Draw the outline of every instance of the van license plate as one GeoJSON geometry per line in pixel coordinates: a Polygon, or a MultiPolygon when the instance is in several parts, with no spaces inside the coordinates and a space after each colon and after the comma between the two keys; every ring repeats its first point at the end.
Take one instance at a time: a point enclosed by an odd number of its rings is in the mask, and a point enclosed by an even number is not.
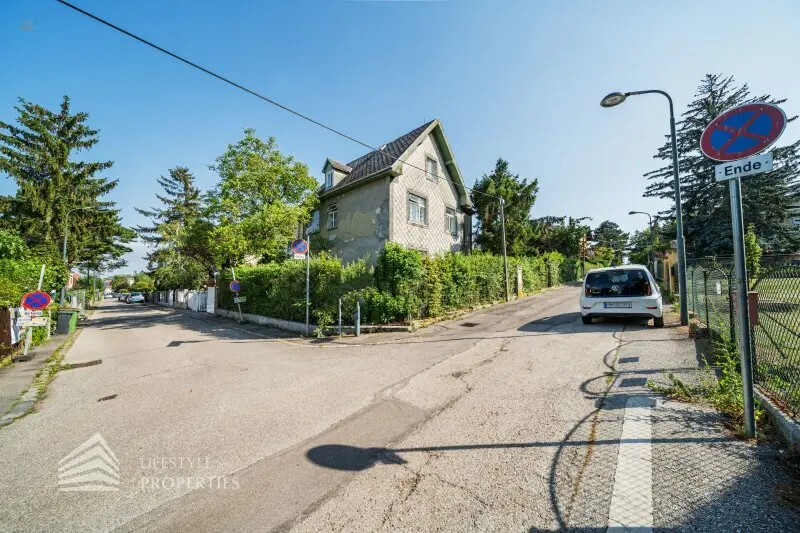
{"type": "Polygon", "coordinates": [[[604,308],[631,308],[631,303],[629,302],[605,302],[604,304],[604,308]]]}

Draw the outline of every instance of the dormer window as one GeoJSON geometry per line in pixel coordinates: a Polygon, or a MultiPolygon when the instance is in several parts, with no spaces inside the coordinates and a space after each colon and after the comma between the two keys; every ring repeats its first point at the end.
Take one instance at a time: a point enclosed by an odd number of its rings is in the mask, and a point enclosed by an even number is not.
{"type": "Polygon", "coordinates": [[[333,185],[333,170],[328,170],[325,175],[325,189],[330,189],[333,185]]]}

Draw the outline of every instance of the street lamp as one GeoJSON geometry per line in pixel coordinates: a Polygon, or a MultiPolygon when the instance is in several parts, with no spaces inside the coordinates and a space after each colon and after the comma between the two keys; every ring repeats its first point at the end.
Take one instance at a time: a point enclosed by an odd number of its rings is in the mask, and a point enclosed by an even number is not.
{"type": "MultiPolygon", "coordinates": [[[[84,207],[79,207],[68,210],[65,216],[64,227],[64,233],[62,251],[62,260],[66,266],[67,260],[67,247],[68,225],[68,219],[70,214],[76,211],[82,210],[93,209],[98,209],[98,206],[82,206],[84,207]]],[[[66,289],[66,285],[62,287],[60,297],[60,306],[63,307],[65,303],[66,289]]]]}
{"type": "Polygon", "coordinates": [[[681,325],[688,325],[688,313],[687,300],[685,244],[683,232],[682,207],[681,202],[678,157],[673,101],[667,92],[660,90],[645,90],[643,91],[633,91],[624,93],[618,92],[610,93],[601,100],[601,106],[606,108],[616,106],[624,102],[628,96],[646,94],[660,94],[667,98],[669,104],[670,118],[671,143],[673,163],[673,171],[676,207],[676,234],[678,262],[678,275],[680,310],[680,319],[681,325]]]}
{"type": "Polygon", "coordinates": [[[628,213],[629,215],[642,214],[648,216],[649,221],[649,225],[651,232],[651,246],[650,261],[652,269],[653,276],[656,277],[655,251],[655,234],[652,221],[652,217],[649,213],[645,212],[637,211],[631,211],[628,213]]]}

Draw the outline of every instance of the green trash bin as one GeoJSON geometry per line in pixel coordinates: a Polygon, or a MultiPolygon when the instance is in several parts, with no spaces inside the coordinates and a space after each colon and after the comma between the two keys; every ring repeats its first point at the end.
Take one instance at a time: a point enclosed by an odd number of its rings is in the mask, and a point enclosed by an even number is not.
{"type": "Polygon", "coordinates": [[[69,334],[75,331],[76,325],[77,327],[79,309],[62,309],[57,311],[57,317],[56,332],[59,334],[69,334]]]}

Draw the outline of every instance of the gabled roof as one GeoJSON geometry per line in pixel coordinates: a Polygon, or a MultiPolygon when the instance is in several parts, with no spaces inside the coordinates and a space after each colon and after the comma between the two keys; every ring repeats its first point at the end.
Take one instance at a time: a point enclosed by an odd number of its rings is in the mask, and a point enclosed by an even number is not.
{"type": "MultiPolygon", "coordinates": [[[[344,165],[350,169],[349,173],[330,189],[319,191],[323,196],[355,185],[370,178],[392,171],[399,174],[405,159],[422,139],[427,134],[431,133],[438,144],[443,154],[447,168],[459,193],[460,204],[464,206],[471,205],[463,180],[438,119],[434,119],[414,129],[384,145],[379,149],[368,153],[344,165]]],[[[335,169],[334,160],[329,158],[326,163],[330,162],[335,169]]]]}
{"type": "Polygon", "coordinates": [[[346,166],[353,170],[333,187],[327,189],[325,193],[341,189],[370,176],[389,170],[392,166],[433,121],[431,121],[397,138],[383,146],[378,150],[370,152],[350,162],[346,166]]]}

